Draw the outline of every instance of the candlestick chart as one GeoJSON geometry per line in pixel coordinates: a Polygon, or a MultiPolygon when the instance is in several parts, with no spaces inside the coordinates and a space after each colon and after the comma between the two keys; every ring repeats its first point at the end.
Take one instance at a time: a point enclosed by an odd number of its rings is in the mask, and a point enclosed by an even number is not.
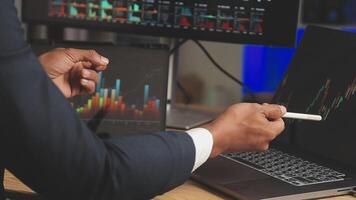
{"type": "MultiPolygon", "coordinates": [[[[307,96],[311,97],[308,104],[306,104],[305,109],[298,108],[299,112],[322,115],[323,120],[327,120],[333,113],[342,108],[349,103],[354,96],[356,92],[356,76],[347,82],[345,88],[340,89],[340,87],[337,91],[333,91],[333,79],[327,78],[317,91],[307,96]]],[[[278,102],[288,107],[291,106],[293,107],[293,98],[296,92],[292,90],[285,94],[278,97],[277,102],[278,102]]],[[[287,77],[284,81],[285,82],[289,81],[287,77]]],[[[307,88],[303,89],[307,91],[307,88]]],[[[295,121],[294,119],[289,121],[295,121]]]]}
{"type": "Polygon", "coordinates": [[[330,89],[332,82],[330,79],[327,79],[325,83],[320,89],[314,98],[309,106],[307,107],[306,112],[307,113],[314,111],[319,114],[322,115],[324,120],[327,120],[330,114],[334,111],[338,109],[351,100],[353,97],[356,91],[356,77],[355,77],[352,82],[350,82],[346,88],[342,91],[339,92],[335,94],[334,95],[330,94],[330,89]],[[319,105],[317,104],[319,101],[319,105]]]}

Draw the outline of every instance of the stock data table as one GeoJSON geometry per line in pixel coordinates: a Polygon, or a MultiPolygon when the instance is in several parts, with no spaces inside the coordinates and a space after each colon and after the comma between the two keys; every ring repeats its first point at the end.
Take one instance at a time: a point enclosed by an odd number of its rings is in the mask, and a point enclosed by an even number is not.
{"type": "Polygon", "coordinates": [[[253,34],[262,35],[264,32],[264,21],[266,9],[269,9],[272,0],[246,1],[240,1],[237,3],[232,3],[229,1],[210,2],[202,1],[190,1],[178,0],[174,1],[164,0],[116,0],[112,1],[108,0],[77,0],[73,1],[55,0],[51,0],[49,15],[53,17],[64,18],[74,18],[92,21],[104,21],[113,23],[136,24],[172,28],[192,28],[196,30],[206,30],[220,32],[230,32],[246,34],[253,34]]]}

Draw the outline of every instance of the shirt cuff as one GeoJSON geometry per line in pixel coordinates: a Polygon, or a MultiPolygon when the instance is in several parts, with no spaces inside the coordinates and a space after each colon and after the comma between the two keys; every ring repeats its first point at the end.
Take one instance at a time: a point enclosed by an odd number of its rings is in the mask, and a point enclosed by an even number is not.
{"type": "Polygon", "coordinates": [[[192,172],[193,172],[203,164],[207,161],[210,156],[213,146],[213,138],[211,132],[204,128],[196,128],[188,131],[187,132],[191,137],[195,146],[195,151],[196,149],[194,168],[193,166],[192,172]]]}

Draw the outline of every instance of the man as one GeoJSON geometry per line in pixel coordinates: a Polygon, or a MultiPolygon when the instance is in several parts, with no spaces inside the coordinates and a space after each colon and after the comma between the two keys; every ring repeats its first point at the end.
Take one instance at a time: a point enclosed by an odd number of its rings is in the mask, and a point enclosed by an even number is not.
{"type": "Polygon", "coordinates": [[[49,199],[91,199],[95,200],[128,199],[148,199],[165,192],[185,182],[193,171],[209,158],[215,157],[223,152],[240,151],[266,150],[270,141],[274,139],[285,127],[281,117],[286,111],[284,107],[275,105],[241,104],[232,106],[216,120],[202,128],[191,130],[188,134],[169,132],[148,134],[140,136],[129,136],[103,140],[94,135],[78,117],[65,98],[93,91],[97,77],[97,72],[104,70],[109,60],[92,51],[69,49],[58,49],[36,58],[24,40],[14,5],[12,0],[0,0],[0,102],[1,110],[0,121],[2,129],[0,136],[0,165],[8,169],[35,191],[49,199]]]}

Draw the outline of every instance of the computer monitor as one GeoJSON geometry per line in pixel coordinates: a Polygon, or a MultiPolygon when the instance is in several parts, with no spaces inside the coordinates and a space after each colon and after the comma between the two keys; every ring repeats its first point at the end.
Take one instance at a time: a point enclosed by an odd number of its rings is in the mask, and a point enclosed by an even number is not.
{"type": "Polygon", "coordinates": [[[74,98],[70,100],[71,104],[80,117],[86,122],[92,130],[98,133],[121,134],[137,134],[162,131],[165,130],[168,66],[169,51],[168,47],[154,48],[155,49],[136,46],[116,46],[104,44],[90,44],[67,42],[54,45],[43,44],[39,43],[31,43],[32,47],[36,54],[40,54],[56,47],[67,47],[85,49],[93,49],[109,58],[110,62],[105,72],[99,74],[100,79],[98,83],[94,94],[74,98]]]}
{"type": "Polygon", "coordinates": [[[295,42],[295,37],[298,19],[299,0],[208,0],[39,0],[35,1],[23,1],[23,21],[31,23],[50,23],[58,25],[111,30],[122,32],[126,32],[149,35],[153,35],[214,41],[255,44],[286,46],[294,46],[295,42]]]}

